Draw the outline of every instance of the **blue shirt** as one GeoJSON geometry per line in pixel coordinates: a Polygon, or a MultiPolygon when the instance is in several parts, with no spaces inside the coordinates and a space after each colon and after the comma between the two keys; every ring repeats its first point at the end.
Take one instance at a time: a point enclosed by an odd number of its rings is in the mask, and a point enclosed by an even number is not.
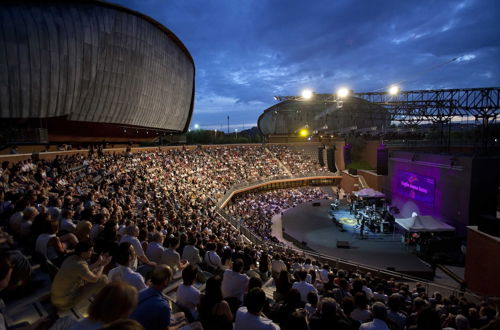
{"type": "Polygon", "coordinates": [[[130,316],[130,318],[137,321],[147,330],[166,329],[170,324],[170,318],[171,310],[167,299],[161,292],[154,288],[147,288],[139,291],[138,304],[136,308],[130,316]]]}

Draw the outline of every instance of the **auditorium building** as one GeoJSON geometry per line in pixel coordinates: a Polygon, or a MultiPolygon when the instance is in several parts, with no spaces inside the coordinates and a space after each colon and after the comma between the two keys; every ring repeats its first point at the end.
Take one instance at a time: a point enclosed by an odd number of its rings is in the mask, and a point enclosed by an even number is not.
{"type": "Polygon", "coordinates": [[[166,27],[149,17],[137,12],[114,4],[91,0],[69,2],[63,1],[8,1],[2,2],[0,32],[0,111],[2,138],[6,142],[13,138],[39,143],[65,141],[73,142],[150,140],[160,135],[187,131],[193,109],[195,68],[193,59],[181,40],[166,27]]]}

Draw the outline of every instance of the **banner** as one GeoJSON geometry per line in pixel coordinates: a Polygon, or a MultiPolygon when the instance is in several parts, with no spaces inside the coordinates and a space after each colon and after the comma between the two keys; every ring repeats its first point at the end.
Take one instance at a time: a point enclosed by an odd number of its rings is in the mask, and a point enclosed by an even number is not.
{"type": "Polygon", "coordinates": [[[396,190],[395,192],[400,195],[413,200],[430,205],[431,207],[434,203],[435,193],[435,179],[430,177],[420,175],[414,173],[401,171],[401,172],[396,173],[395,178],[396,182],[395,186],[396,190]]]}

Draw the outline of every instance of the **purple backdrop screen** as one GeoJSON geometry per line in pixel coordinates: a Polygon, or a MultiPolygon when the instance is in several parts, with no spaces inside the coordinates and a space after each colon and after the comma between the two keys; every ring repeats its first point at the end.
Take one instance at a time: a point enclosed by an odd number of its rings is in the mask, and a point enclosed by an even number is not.
{"type": "Polygon", "coordinates": [[[435,191],[435,179],[433,178],[409,172],[402,171],[396,174],[396,193],[404,197],[430,205],[434,205],[435,191]]]}

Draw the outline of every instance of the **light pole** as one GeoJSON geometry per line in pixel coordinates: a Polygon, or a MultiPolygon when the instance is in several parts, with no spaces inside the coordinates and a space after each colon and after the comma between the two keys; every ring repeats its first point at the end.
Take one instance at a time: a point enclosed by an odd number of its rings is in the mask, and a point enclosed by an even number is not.
{"type": "Polygon", "coordinates": [[[236,138],[237,140],[238,130],[239,129],[235,129],[235,132],[236,138]]]}

